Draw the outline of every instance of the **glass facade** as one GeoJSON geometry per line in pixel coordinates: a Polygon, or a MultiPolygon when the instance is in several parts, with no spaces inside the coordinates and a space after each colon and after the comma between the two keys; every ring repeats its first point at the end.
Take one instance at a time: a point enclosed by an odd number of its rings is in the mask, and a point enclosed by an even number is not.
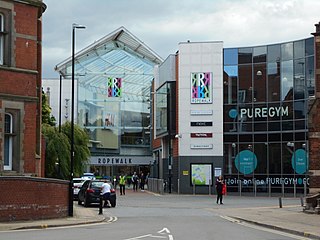
{"type": "Polygon", "coordinates": [[[119,74],[117,78],[105,76],[104,81],[99,82],[99,87],[95,88],[88,88],[79,84],[78,103],[78,123],[88,131],[90,138],[97,143],[95,148],[99,149],[112,150],[120,154],[127,151],[126,148],[136,147],[140,147],[140,152],[135,154],[142,155],[150,155],[150,100],[151,82],[153,78],[151,74],[153,69],[153,65],[145,66],[144,70],[147,75],[134,76],[135,81],[132,81],[132,76],[128,76],[124,73],[119,74]],[[146,151],[142,150],[144,147],[146,151]]]}
{"type": "Polygon", "coordinates": [[[314,60],[313,37],[302,40],[272,45],[253,47],[224,49],[224,71],[223,75],[224,91],[224,157],[225,167],[224,171],[229,191],[241,192],[245,194],[252,194],[258,192],[269,194],[282,192],[290,194],[305,191],[308,181],[307,171],[308,171],[307,107],[309,97],[314,95],[314,60]]]}

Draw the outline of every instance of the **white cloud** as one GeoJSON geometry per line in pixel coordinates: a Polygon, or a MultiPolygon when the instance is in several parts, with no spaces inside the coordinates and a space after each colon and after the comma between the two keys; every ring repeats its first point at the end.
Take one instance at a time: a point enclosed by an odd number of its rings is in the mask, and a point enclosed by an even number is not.
{"type": "Polygon", "coordinates": [[[223,40],[225,47],[253,46],[295,40],[309,37],[314,30],[314,24],[320,21],[319,13],[320,1],[316,0],[279,0],[203,0],[199,1],[195,0],[174,1],[170,0],[125,0],[109,1],[93,0],[89,1],[83,0],[68,0],[61,3],[55,0],[45,0],[48,7],[43,16],[43,41],[44,77],[58,76],[52,71],[54,66],[70,56],[71,48],[71,27],[73,22],[86,25],[88,29],[77,31],[76,49],[83,48],[121,26],[124,26],[157,53],[164,58],[178,49],[178,43],[188,40],[195,41],[208,41],[223,40]]]}

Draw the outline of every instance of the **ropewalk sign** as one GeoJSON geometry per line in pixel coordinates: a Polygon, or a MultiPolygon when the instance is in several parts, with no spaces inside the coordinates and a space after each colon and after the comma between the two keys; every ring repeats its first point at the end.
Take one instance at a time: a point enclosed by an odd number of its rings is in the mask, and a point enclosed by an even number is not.
{"type": "Polygon", "coordinates": [[[118,165],[148,165],[152,163],[154,161],[153,160],[152,156],[91,156],[90,160],[90,164],[93,165],[107,166],[118,165]]]}

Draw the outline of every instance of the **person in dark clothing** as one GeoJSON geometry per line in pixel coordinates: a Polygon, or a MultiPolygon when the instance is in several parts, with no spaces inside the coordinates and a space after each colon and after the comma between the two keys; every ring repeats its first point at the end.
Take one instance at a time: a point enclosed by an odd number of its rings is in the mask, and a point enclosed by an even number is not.
{"type": "Polygon", "coordinates": [[[145,181],[145,177],[143,173],[141,173],[140,178],[140,187],[141,191],[144,191],[145,181]]]}
{"type": "Polygon", "coordinates": [[[137,174],[136,173],[135,171],[134,174],[132,176],[133,190],[133,191],[137,191],[138,189],[138,185],[139,179],[137,174]]]}
{"type": "Polygon", "coordinates": [[[217,205],[220,201],[220,204],[224,204],[222,203],[223,195],[223,188],[224,182],[222,176],[219,176],[216,182],[217,199],[216,201],[217,205]]]}

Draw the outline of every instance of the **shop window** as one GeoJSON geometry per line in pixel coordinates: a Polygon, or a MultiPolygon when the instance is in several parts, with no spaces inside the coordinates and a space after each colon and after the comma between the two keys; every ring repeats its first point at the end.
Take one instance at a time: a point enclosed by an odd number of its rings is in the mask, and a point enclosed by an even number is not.
{"type": "Polygon", "coordinates": [[[5,116],[5,124],[4,128],[5,132],[4,147],[4,170],[12,170],[12,162],[13,144],[13,118],[11,114],[6,113],[5,116]]]}

